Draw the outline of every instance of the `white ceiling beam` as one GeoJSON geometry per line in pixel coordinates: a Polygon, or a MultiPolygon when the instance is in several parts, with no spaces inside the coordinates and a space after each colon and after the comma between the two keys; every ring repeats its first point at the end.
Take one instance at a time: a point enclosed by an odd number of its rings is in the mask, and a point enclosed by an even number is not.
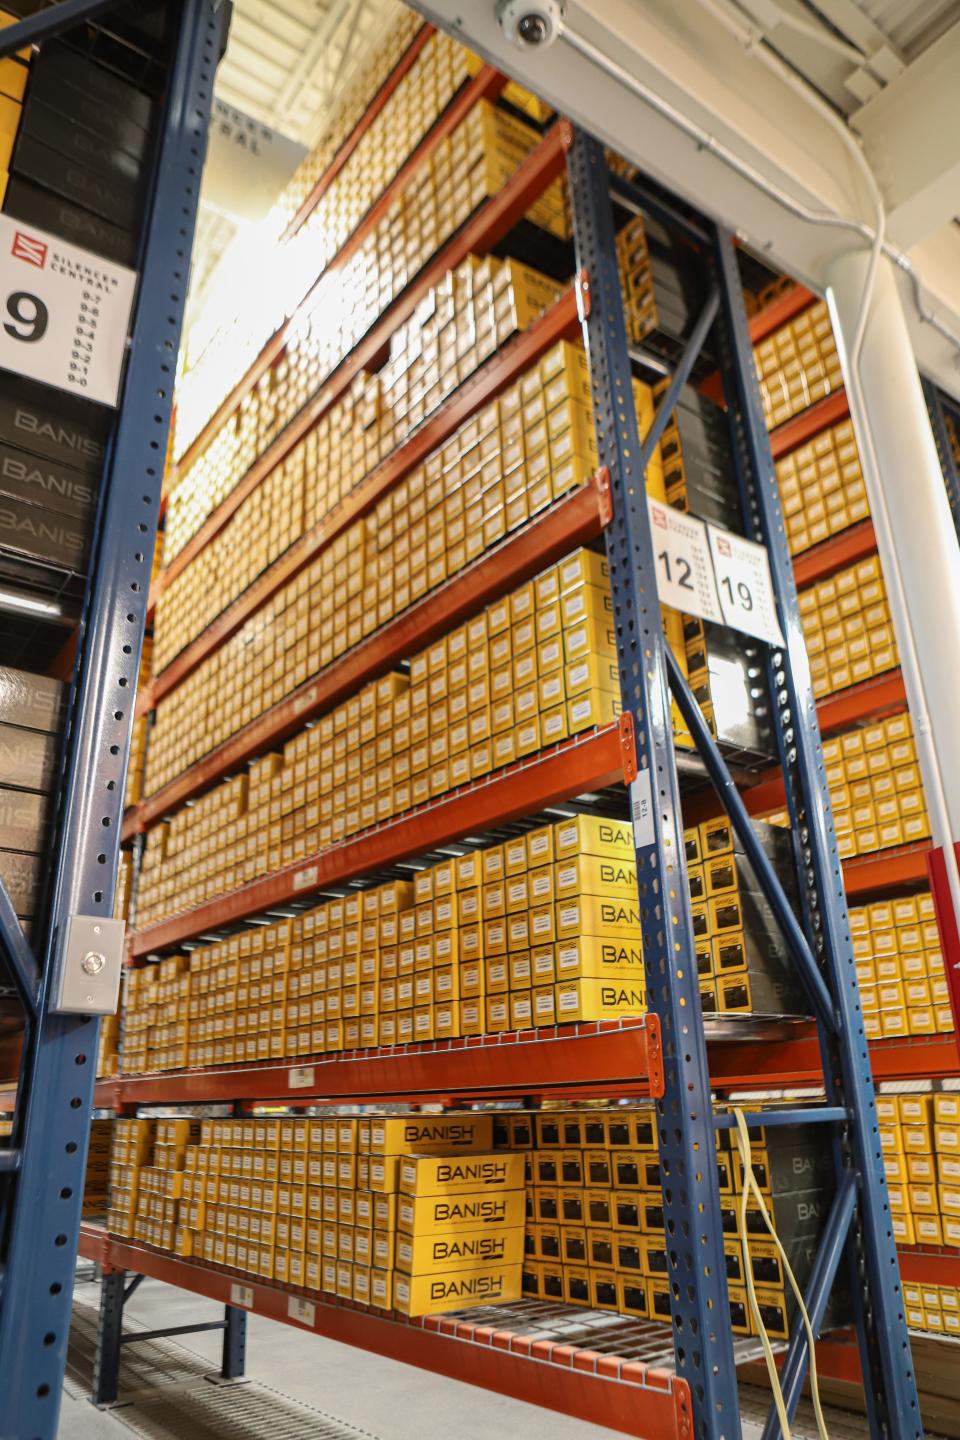
{"type": "MultiPolygon", "coordinates": [[[[562,36],[543,49],[518,48],[497,25],[495,0],[417,0],[417,9],[633,161],[651,176],[745,239],[758,254],[812,288],[823,291],[829,260],[864,241],[849,231],[800,219],[784,198],[810,210],[872,223],[873,215],[861,171],[815,105],[766,68],[696,3],[665,7],[660,0],[567,0],[564,25],[706,134],[706,142],[691,135],[562,36]],[[717,151],[720,144],[761,175],[774,194],[730,167],[717,151]]],[[[932,377],[954,393],[960,383],[948,341],[928,345],[932,377]]],[[[940,317],[960,335],[960,268],[941,296],[940,317]]]]}
{"type": "Polygon", "coordinates": [[[941,227],[960,212],[960,80],[960,23],[955,25],[851,117],[851,124],[862,137],[865,151],[883,190],[887,208],[887,232],[894,243],[906,249],[941,227]]]}

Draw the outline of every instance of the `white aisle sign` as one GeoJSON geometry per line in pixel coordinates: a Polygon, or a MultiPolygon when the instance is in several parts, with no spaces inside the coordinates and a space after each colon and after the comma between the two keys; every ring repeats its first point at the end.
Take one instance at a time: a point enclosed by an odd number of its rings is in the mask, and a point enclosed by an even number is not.
{"type": "Polygon", "coordinates": [[[116,408],[137,273],[8,216],[0,216],[0,367],[106,405],[116,408]]]}
{"type": "Polygon", "coordinates": [[[665,605],[708,620],[723,622],[723,615],[718,599],[705,524],[699,519],[666,506],[648,496],[648,502],[659,600],[665,605]]]}
{"type": "Polygon", "coordinates": [[[778,646],[785,644],[776,611],[767,550],[760,544],[709,525],[709,540],[720,603],[725,623],[745,633],[778,646]]]}

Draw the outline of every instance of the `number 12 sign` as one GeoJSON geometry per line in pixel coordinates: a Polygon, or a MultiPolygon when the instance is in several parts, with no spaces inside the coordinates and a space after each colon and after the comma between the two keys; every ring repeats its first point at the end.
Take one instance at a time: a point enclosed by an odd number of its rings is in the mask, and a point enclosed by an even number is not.
{"type": "Polygon", "coordinates": [[[0,216],[0,367],[106,405],[116,408],[137,273],[5,215],[0,216]]]}

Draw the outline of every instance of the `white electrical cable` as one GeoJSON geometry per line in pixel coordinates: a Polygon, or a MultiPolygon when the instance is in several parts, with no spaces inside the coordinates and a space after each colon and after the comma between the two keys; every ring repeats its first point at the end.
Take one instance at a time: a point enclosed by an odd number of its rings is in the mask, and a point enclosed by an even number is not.
{"type": "Polygon", "coordinates": [[[854,232],[871,245],[871,262],[855,328],[856,351],[848,366],[852,412],[859,414],[871,501],[875,502],[874,520],[885,530],[893,563],[887,581],[888,595],[904,618],[901,666],[909,677],[908,688],[917,699],[913,712],[917,744],[926,757],[925,771],[931,778],[927,799],[937,818],[939,833],[948,840],[942,848],[956,914],[960,917],[960,869],[957,865],[947,804],[939,774],[921,674],[900,571],[891,539],[892,528],[878,477],[879,471],[860,385],[858,362],[879,255],[884,252],[912,280],[919,315],[960,351],[960,338],[921,304],[922,286],[909,258],[885,243],[883,199],[872,172],[847,125],[762,42],[762,37],[740,22],[716,0],[699,0],[753,53],[777,73],[802,98],[819,106],[822,114],[854,158],[867,183],[877,211],[877,223],[873,229],[864,221],[814,209],[801,203],[613,59],[565,23],[559,27],[559,38],[631,91],[708,152],[807,223],[854,232]]]}
{"type": "Polygon", "coordinates": [[[732,1111],[737,1124],[734,1133],[740,1156],[743,1173],[739,1210],[741,1246],[747,1292],[752,1316],[761,1342],[781,1430],[782,1440],[791,1440],[791,1432],[781,1385],[771,1345],[758,1305],[748,1242],[746,1222],[748,1199],[752,1194],[779,1255],[784,1272],[797,1301],[807,1340],[811,1396],[820,1440],[829,1440],[819,1393],[814,1334],[803,1296],[782,1243],[776,1231],[753,1169],[750,1137],[742,1108],[734,1107],[732,1111]]]}

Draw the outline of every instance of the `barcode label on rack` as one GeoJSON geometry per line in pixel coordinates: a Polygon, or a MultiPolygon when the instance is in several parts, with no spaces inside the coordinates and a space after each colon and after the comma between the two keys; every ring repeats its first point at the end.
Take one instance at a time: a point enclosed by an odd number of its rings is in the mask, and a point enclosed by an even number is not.
{"type": "Polygon", "coordinates": [[[288,1089],[307,1089],[315,1083],[315,1071],[313,1067],[294,1067],[288,1073],[288,1089]]]}
{"type": "Polygon", "coordinates": [[[631,783],[630,790],[631,815],[634,834],[634,842],[637,849],[652,846],[655,842],[651,778],[649,769],[641,769],[631,783]]]}
{"type": "Polygon", "coordinates": [[[295,698],[293,706],[294,713],[298,715],[305,709],[312,705],[316,701],[317,695],[317,690],[315,686],[312,686],[301,695],[295,698]]]}
{"type": "Polygon", "coordinates": [[[254,1294],[252,1288],[241,1284],[233,1283],[230,1289],[230,1304],[236,1307],[252,1309],[254,1302],[254,1294]]]}
{"type": "Polygon", "coordinates": [[[299,891],[316,884],[318,879],[318,869],[316,865],[305,868],[294,877],[293,882],[293,887],[295,891],[299,891]]]}
{"type": "Polygon", "coordinates": [[[316,1308],[314,1303],[298,1296],[291,1295],[288,1300],[288,1315],[290,1319],[311,1327],[315,1324],[316,1314],[316,1308]]]}

